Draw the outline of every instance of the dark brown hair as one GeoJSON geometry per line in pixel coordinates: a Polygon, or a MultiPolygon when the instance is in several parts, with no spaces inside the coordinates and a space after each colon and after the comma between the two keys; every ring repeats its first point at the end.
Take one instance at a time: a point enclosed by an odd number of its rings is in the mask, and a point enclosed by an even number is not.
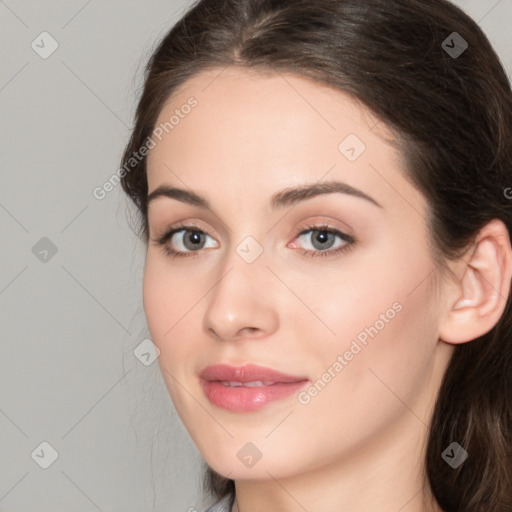
{"type": "MultiPolygon", "coordinates": [[[[481,228],[494,217],[502,220],[511,234],[512,228],[512,202],[504,191],[512,184],[512,96],[509,81],[492,46],[478,25],[461,10],[446,0],[203,0],[195,3],[164,37],[147,63],[143,92],[138,105],[133,133],[122,158],[122,166],[132,165],[122,178],[122,187],[139,209],[140,231],[148,242],[146,159],[132,159],[152,132],[161,109],[174,91],[197,73],[213,67],[240,66],[261,71],[291,72],[343,90],[372,110],[395,134],[406,164],[405,175],[428,200],[430,241],[442,269],[445,260],[459,258],[481,228]],[[458,56],[446,50],[455,45],[452,33],[457,32],[469,46],[458,56]]],[[[509,295],[504,313],[493,330],[473,341],[456,346],[438,396],[429,433],[426,461],[426,473],[435,498],[445,512],[512,512],[512,309],[509,295]],[[453,470],[440,455],[455,440],[469,453],[468,460],[453,470]]],[[[234,493],[234,482],[207,468],[204,488],[218,497],[234,493]]]]}

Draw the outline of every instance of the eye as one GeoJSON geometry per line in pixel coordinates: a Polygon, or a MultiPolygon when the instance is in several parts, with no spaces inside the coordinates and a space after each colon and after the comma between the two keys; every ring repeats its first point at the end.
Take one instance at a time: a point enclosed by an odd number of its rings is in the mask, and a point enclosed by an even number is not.
{"type": "MultiPolygon", "coordinates": [[[[350,236],[334,228],[324,225],[318,226],[308,226],[306,230],[302,231],[299,235],[297,239],[306,245],[306,249],[300,249],[303,254],[309,256],[332,256],[351,249],[355,245],[356,240],[350,236]],[[335,242],[338,238],[338,243],[335,242]]],[[[295,241],[292,245],[296,246],[295,241]]]]}
{"type": "Polygon", "coordinates": [[[207,233],[195,226],[188,226],[182,225],[173,228],[161,235],[157,236],[156,240],[157,244],[162,246],[164,254],[175,257],[178,256],[195,256],[193,253],[206,248],[216,247],[219,245],[207,233]],[[213,241],[209,246],[205,244],[207,237],[213,241]]]}
{"type": "MultiPolygon", "coordinates": [[[[179,225],[157,236],[154,240],[162,249],[165,256],[180,257],[198,256],[199,251],[206,248],[218,247],[217,242],[204,231],[193,225],[179,225]],[[205,243],[208,239],[212,240],[209,245],[205,243]]],[[[356,243],[356,239],[336,229],[326,225],[318,225],[316,226],[307,226],[305,230],[301,231],[296,239],[301,241],[305,245],[313,248],[298,248],[302,254],[308,256],[332,256],[350,250],[356,243]]],[[[297,245],[294,241],[291,245],[296,249],[297,245]]]]}

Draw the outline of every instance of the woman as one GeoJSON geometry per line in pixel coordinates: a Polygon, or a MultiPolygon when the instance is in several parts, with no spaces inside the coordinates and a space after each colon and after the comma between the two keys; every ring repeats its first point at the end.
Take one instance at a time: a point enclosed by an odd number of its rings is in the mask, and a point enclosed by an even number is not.
{"type": "Polygon", "coordinates": [[[182,421],[207,464],[205,485],[217,501],[208,511],[426,511],[503,512],[512,510],[511,396],[512,342],[510,301],[512,205],[512,95],[506,75],[486,36],[468,16],[446,0],[204,0],[195,4],[163,39],[149,61],[133,132],[123,157],[123,188],[140,211],[140,233],[148,247],[144,272],[144,310],[167,387],[182,421]]]}

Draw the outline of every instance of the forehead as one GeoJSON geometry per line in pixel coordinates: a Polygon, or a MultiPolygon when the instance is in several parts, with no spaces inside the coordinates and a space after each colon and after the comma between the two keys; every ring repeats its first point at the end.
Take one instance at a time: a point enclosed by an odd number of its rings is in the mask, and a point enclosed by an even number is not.
{"type": "MultiPolygon", "coordinates": [[[[260,155],[278,156],[280,152],[286,152],[288,160],[295,154],[299,157],[318,148],[319,140],[325,140],[323,146],[337,149],[338,143],[349,133],[355,133],[360,139],[377,138],[372,130],[377,124],[377,119],[361,104],[355,101],[346,93],[297,75],[229,67],[224,69],[211,69],[194,76],[182,84],[172,95],[161,110],[155,127],[162,129],[174,118],[172,127],[168,126],[162,136],[172,146],[189,146],[195,142],[195,148],[204,151],[218,148],[218,152],[225,149],[236,139],[239,148],[242,143],[245,154],[254,158],[260,155]],[[294,151],[291,155],[285,144],[295,144],[294,151]],[[192,97],[197,104],[192,109],[188,105],[192,97]],[[176,114],[181,114],[179,120],[176,114]]],[[[228,158],[237,148],[232,144],[229,152],[224,151],[222,156],[228,158]]],[[[150,153],[150,158],[164,150],[161,146],[150,153]]]]}
{"type": "Polygon", "coordinates": [[[266,191],[267,196],[279,188],[320,180],[324,175],[331,179],[340,179],[355,187],[361,188],[384,203],[381,170],[400,190],[400,155],[389,142],[394,136],[365,106],[344,92],[291,73],[262,73],[255,70],[228,67],[203,71],[185,82],[167,101],[158,118],[156,127],[167,127],[148,156],[148,188],[150,192],[163,183],[187,186],[211,195],[212,185],[226,196],[258,195],[258,191],[266,191]],[[357,159],[349,158],[349,145],[360,155],[357,159]],[[196,102],[193,108],[186,107],[192,99],[196,102]],[[171,128],[169,121],[174,116],[171,128]]]}
{"type": "MultiPolygon", "coordinates": [[[[208,124],[201,134],[205,140],[206,131],[211,138],[226,133],[229,128],[245,127],[237,136],[242,137],[244,133],[253,136],[256,130],[259,136],[278,134],[282,137],[286,132],[290,136],[306,135],[311,138],[313,132],[338,138],[348,129],[358,130],[361,137],[368,131],[372,131],[378,123],[378,119],[362,103],[355,100],[348,93],[296,74],[266,71],[236,67],[228,67],[222,69],[214,68],[203,71],[192,77],[180,85],[166,102],[161,110],[156,126],[162,126],[176,113],[183,109],[192,111],[179,121],[182,127],[174,126],[169,134],[176,138],[184,130],[182,126],[192,124],[194,120],[181,123],[187,118],[201,118],[201,125],[207,120],[208,124]],[[198,103],[192,110],[187,105],[192,97],[198,103]],[[213,124],[217,127],[213,133],[207,131],[213,124]]],[[[392,139],[392,136],[380,122],[379,135],[392,139]]]]}

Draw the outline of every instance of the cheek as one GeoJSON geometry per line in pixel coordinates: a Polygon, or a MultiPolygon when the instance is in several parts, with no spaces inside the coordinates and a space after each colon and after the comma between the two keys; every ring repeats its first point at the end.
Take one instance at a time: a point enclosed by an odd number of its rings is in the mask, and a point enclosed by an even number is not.
{"type": "Polygon", "coordinates": [[[198,346],[198,311],[201,306],[200,301],[204,293],[197,281],[172,268],[168,263],[148,254],[144,271],[143,288],[143,301],[145,314],[152,341],[160,351],[158,361],[170,395],[179,412],[183,409],[182,402],[183,398],[181,385],[185,383],[195,371],[197,354],[202,352],[198,346]]]}
{"type": "Polygon", "coordinates": [[[396,310],[401,309],[405,295],[402,291],[403,276],[397,278],[395,268],[386,269],[377,258],[371,261],[369,257],[356,263],[340,261],[339,268],[320,268],[315,272],[302,269],[295,273],[286,275],[287,282],[294,283],[293,290],[300,301],[289,295],[287,303],[283,303],[283,310],[287,307],[289,318],[295,318],[291,324],[303,323],[300,332],[309,332],[308,337],[317,341],[311,348],[329,348],[337,350],[349,349],[351,340],[358,336],[363,341],[368,335],[365,330],[376,324],[379,331],[388,328],[388,321],[392,321],[401,314],[396,310]]]}
{"type": "Polygon", "coordinates": [[[330,343],[324,343],[316,349],[318,386],[319,392],[311,411],[331,410],[332,418],[345,423],[346,433],[356,436],[358,429],[368,419],[370,412],[375,424],[384,424],[411,407],[423,418],[426,414],[418,404],[431,384],[435,365],[436,330],[434,302],[428,279],[424,279],[429,269],[428,265],[419,264],[416,269],[412,263],[406,275],[402,270],[399,280],[396,275],[396,267],[391,267],[378,275],[360,275],[359,283],[351,282],[346,285],[351,292],[337,297],[329,295],[324,299],[337,305],[324,309],[325,319],[337,334],[330,343]],[[337,376],[323,387],[323,382],[330,379],[325,373],[329,371],[337,376]],[[341,404],[339,408],[331,408],[333,403],[341,404]],[[347,421],[347,410],[352,418],[347,421]]]}
{"type": "Polygon", "coordinates": [[[427,379],[432,369],[434,349],[437,343],[435,309],[435,298],[431,289],[429,276],[432,268],[427,249],[421,244],[415,245],[399,244],[395,242],[379,248],[354,264],[350,264],[350,271],[344,271],[341,265],[337,279],[335,273],[322,271],[305,279],[306,273],[290,277],[291,282],[297,283],[295,290],[298,296],[303,297],[313,314],[305,310],[303,305],[295,303],[294,310],[289,311],[289,318],[295,318],[294,329],[307,339],[316,341],[307,348],[316,379],[329,380],[329,375],[321,376],[330,371],[336,375],[335,384],[325,386],[339,389],[335,392],[347,396],[358,396],[370,403],[369,393],[375,392],[375,387],[385,389],[385,382],[391,387],[396,386],[406,399],[419,390],[420,382],[427,379]],[[302,307],[302,313],[298,315],[297,307],[302,307]],[[339,364],[341,355],[343,369],[339,364]],[[378,376],[384,381],[379,383],[378,376]]]}
{"type": "MultiPolygon", "coordinates": [[[[320,446],[311,441],[310,450],[318,460],[331,459],[358,445],[364,446],[374,437],[400,422],[412,421],[412,428],[423,429],[427,421],[428,396],[433,393],[432,382],[434,359],[435,336],[432,317],[426,307],[429,300],[428,287],[423,283],[411,294],[404,281],[402,287],[376,298],[361,291],[361,297],[366,297],[358,308],[343,299],[338,310],[327,320],[338,334],[329,342],[322,342],[309,348],[308,355],[314,375],[313,383],[298,399],[293,421],[279,429],[280,439],[301,443],[301,438],[308,429],[315,432],[319,418],[325,418],[321,425],[323,437],[332,440],[320,446]],[[384,313],[387,322],[378,317],[384,313]]],[[[287,444],[283,441],[283,458],[287,444]]]]}
{"type": "Polygon", "coordinates": [[[199,302],[202,295],[196,280],[187,277],[173,269],[159,258],[148,254],[144,271],[143,288],[143,302],[146,319],[154,342],[161,350],[165,350],[167,340],[171,340],[193,309],[199,302]]]}

